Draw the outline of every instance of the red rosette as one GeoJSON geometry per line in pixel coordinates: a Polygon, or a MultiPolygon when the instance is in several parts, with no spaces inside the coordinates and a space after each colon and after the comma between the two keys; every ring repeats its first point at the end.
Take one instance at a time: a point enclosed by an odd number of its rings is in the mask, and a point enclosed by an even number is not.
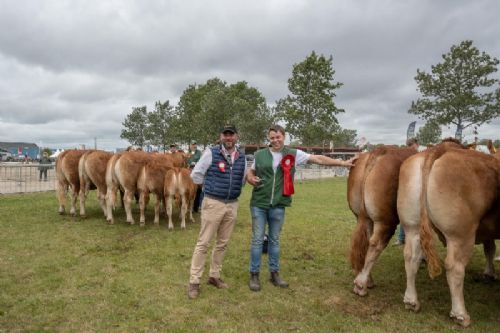
{"type": "Polygon", "coordinates": [[[222,161],[221,160],[218,164],[218,167],[220,171],[224,173],[225,171],[225,166],[226,166],[224,162],[222,161]]]}
{"type": "Polygon", "coordinates": [[[295,164],[295,156],[291,154],[286,154],[282,159],[280,164],[283,172],[284,177],[283,186],[283,196],[290,196],[294,194],[294,189],[293,180],[292,176],[291,171],[295,164]]]}

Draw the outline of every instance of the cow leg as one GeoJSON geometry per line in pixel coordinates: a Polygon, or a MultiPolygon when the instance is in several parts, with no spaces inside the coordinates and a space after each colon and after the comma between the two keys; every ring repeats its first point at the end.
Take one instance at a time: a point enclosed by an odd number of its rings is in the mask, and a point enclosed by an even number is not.
{"type": "Polygon", "coordinates": [[[168,220],[168,229],[173,229],[172,214],[173,197],[174,196],[169,194],[169,195],[164,196],[166,197],[166,205],[165,209],[168,220]]]}
{"type": "Polygon", "coordinates": [[[494,267],[494,263],[493,263],[496,250],[495,240],[488,240],[483,242],[483,248],[486,260],[486,265],[483,275],[484,273],[484,278],[487,280],[495,280],[496,276],[494,267]]]}
{"type": "Polygon", "coordinates": [[[369,244],[363,268],[354,281],[354,293],[360,296],[365,296],[367,293],[369,284],[373,284],[373,280],[371,278],[371,271],[374,264],[383,250],[385,249],[396,228],[396,224],[392,223],[388,224],[387,223],[374,221],[373,228],[373,233],[369,240],[369,244]]]}
{"type": "Polygon", "coordinates": [[[76,216],[76,204],[80,190],[79,183],[78,185],[74,184],[70,187],[72,187],[72,197],[71,204],[70,213],[72,216],[76,216]]]}
{"type": "Polygon", "coordinates": [[[124,203],[126,214],[126,221],[131,224],[135,224],[135,222],[132,215],[132,210],[131,205],[132,203],[135,199],[135,192],[133,191],[125,190],[124,197],[124,203]]]}
{"type": "Polygon", "coordinates": [[[157,194],[156,195],[156,200],[154,210],[155,208],[154,223],[154,224],[158,226],[159,224],[160,206],[162,200],[162,196],[157,194]]]}
{"type": "Polygon", "coordinates": [[[193,215],[194,198],[190,197],[189,200],[189,208],[190,220],[193,224],[195,221],[193,215]]]}
{"type": "Polygon", "coordinates": [[[181,202],[181,207],[180,211],[181,219],[181,229],[185,229],[186,227],[186,222],[185,224],[187,210],[188,206],[188,198],[186,193],[182,193],[180,194],[181,202]]]}
{"type": "Polygon", "coordinates": [[[107,217],[107,213],[106,198],[106,194],[104,191],[100,191],[98,188],[98,198],[100,206],[104,214],[105,218],[107,217]]]}
{"type": "Polygon", "coordinates": [[[146,190],[140,192],[139,197],[140,216],[140,225],[141,227],[145,226],[145,208],[147,204],[146,200],[146,196],[148,196],[148,194],[146,190]]]}
{"type": "Polygon", "coordinates": [[[85,218],[86,214],[85,204],[87,196],[90,190],[90,183],[86,181],[82,178],[80,178],[80,182],[81,190],[79,194],[80,202],[80,216],[85,218]]]}
{"type": "Polygon", "coordinates": [[[66,199],[67,189],[68,185],[61,181],[57,181],[56,186],[56,191],[59,204],[59,208],[58,210],[59,214],[64,214],[65,212],[66,199]]]}
{"type": "Polygon", "coordinates": [[[106,196],[105,200],[106,202],[106,211],[107,221],[111,224],[115,223],[114,222],[113,215],[113,209],[115,204],[116,198],[116,193],[118,190],[117,186],[114,184],[108,184],[106,196]]]}
{"type": "Polygon", "coordinates": [[[420,241],[419,227],[418,223],[414,225],[404,225],[405,235],[405,240],[404,255],[406,276],[407,280],[405,293],[403,301],[405,305],[405,308],[416,312],[420,311],[420,305],[416,288],[416,278],[420,265],[423,254],[420,241]]]}
{"type": "Polygon", "coordinates": [[[465,268],[471,257],[474,245],[475,235],[472,233],[472,237],[468,237],[463,239],[447,239],[447,255],[445,261],[446,273],[452,301],[452,308],[450,312],[450,317],[457,323],[464,327],[468,327],[471,322],[470,317],[466,310],[463,293],[463,289],[465,272],[465,268]]]}

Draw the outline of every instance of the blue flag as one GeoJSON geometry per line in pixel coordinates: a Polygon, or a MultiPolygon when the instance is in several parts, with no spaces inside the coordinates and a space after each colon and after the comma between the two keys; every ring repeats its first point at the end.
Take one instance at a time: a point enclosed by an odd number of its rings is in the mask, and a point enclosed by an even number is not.
{"type": "Polygon", "coordinates": [[[413,138],[415,133],[415,129],[416,121],[414,121],[410,123],[407,130],[407,139],[413,138]]]}

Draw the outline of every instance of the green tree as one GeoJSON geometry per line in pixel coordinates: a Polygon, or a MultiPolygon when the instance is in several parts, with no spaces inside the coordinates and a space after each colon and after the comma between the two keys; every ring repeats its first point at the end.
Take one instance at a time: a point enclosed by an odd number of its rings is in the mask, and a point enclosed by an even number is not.
{"type": "Polygon", "coordinates": [[[418,69],[415,79],[422,97],[412,102],[409,113],[416,114],[419,118],[434,122],[442,125],[453,124],[457,125],[457,137],[461,138],[461,129],[474,125],[479,126],[492,120],[500,115],[500,95],[499,80],[488,76],[496,71],[499,60],[490,56],[484,52],[480,53],[478,49],[472,45],[472,41],[468,40],[461,42],[459,46],[454,45],[447,54],[442,55],[443,62],[431,67],[431,75],[418,69]]]}
{"type": "Polygon", "coordinates": [[[159,101],[155,102],[155,111],[147,113],[147,125],[145,135],[146,140],[152,144],[158,146],[165,151],[167,146],[175,141],[175,134],[174,127],[171,127],[170,124],[174,116],[174,107],[169,104],[171,103],[167,100],[164,104],[159,101]]]}
{"type": "Polygon", "coordinates": [[[338,126],[338,128],[333,134],[332,142],[334,147],[355,147],[356,143],[357,132],[356,130],[348,129],[343,129],[338,126]]]}
{"type": "Polygon", "coordinates": [[[336,95],[334,91],[344,84],[333,82],[335,72],[332,65],[333,61],[332,55],[328,58],[322,55],[319,56],[313,51],[305,60],[293,66],[292,76],[288,81],[288,88],[291,94],[277,101],[276,109],[278,117],[286,122],[288,132],[292,137],[299,138],[303,145],[323,145],[331,141],[335,132],[339,129],[338,125],[338,121],[335,115],[345,111],[336,107],[333,100],[336,95]]]}
{"type": "Polygon", "coordinates": [[[140,147],[144,147],[146,143],[146,135],[148,123],[148,118],[147,109],[146,105],[141,107],[133,107],[131,113],[127,115],[123,123],[122,124],[124,128],[122,129],[120,137],[128,141],[132,144],[140,147]]]}
{"type": "Polygon", "coordinates": [[[436,124],[435,122],[429,121],[424,126],[420,128],[416,136],[416,137],[418,141],[419,145],[423,145],[434,144],[438,143],[441,139],[442,131],[440,125],[436,124]]]}
{"type": "Polygon", "coordinates": [[[191,85],[183,92],[176,110],[177,117],[174,121],[176,128],[182,129],[179,137],[186,142],[192,139],[204,144],[212,143],[218,139],[218,132],[223,125],[229,123],[236,125],[239,130],[242,143],[261,143],[265,137],[265,130],[272,122],[271,112],[267,107],[265,99],[257,89],[249,86],[246,82],[238,82],[228,86],[227,83],[217,78],[213,78],[200,85],[191,85]]]}
{"type": "Polygon", "coordinates": [[[266,137],[268,128],[275,121],[273,110],[267,106],[266,100],[263,96],[256,88],[248,86],[247,82],[242,81],[228,86],[227,93],[229,98],[230,108],[234,115],[234,123],[237,124],[242,143],[246,143],[259,144],[263,143],[266,137]]]}

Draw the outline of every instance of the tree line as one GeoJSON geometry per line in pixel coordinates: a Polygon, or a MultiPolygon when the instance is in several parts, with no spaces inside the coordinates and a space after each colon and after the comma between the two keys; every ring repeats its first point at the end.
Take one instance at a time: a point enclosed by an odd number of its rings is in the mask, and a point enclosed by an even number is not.
{"type": "MultiPolygon", "coordinates": [[[[193,140],[204,145],[212,143],[217,139],[217,133],[222,126],[229,123],[238,127],[241,143],[246,144],[263,144],[266,139],[266,131],[270,124],[278,122],[285,125],[293,143],[309,146],[355,146],[358,131],[341,127],[336,116],[345,111],[337,107],[334,101],[338,90],[344,85],[334,80],[333,56],[318,55],[313,51],[304,61],[293,65],[291,76],[288,80],[289,94],[270,106],[261,92],[244,81],[229,84],[217,77],[210,79],[205,83],[189,85],[183,92],[176,107],[168,101],[156,101],[154,110],[148,111],[146,106],[134,107],[124,120],[121,138],[128,140],[131,144],[143,147],[148,144],[157,146],[163,149],[174,143],[188,143],[193,140]]],[[[430,74],[418,68],[415,79],[420,96],[406,111],[427,122],[416,135],[422,144],[435,143],[441,139],[441,125],[456,125],[456,139],[462,139],[462,129],[473,126],[477,127],[494,119],[500,115],[500,93],[499,80],[491,76],[497,71],[498,59],[478,50],[469,39],[453,46],[448,53],[442,55],[443,62],[432,66],[430,74]]]]}

